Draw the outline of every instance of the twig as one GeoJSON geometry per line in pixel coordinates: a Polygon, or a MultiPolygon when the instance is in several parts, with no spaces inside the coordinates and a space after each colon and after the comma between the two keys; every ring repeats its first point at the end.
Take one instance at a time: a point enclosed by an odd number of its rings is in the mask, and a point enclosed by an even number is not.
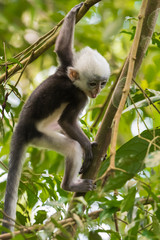
{"type": "MultiPolygon", "coordinates": [[[[50,220],[47,221],[45,225],[34,225],[30,227],[18,227],[19,229],[19,231],[16,231],[12,233],[8,233],[2,234],[0,236],[0,240],[4,240],[9,239],[14,235],[14,236],[23,233],[21,232],[25,233],[38,232],[36,231],[42,230],[46,228],[52,224],[55,225],[52,222],[51,218],[53,217],[50,217],[50,220]]],[[[68,226],[73,226],[76,222],[73,218],[69,217],[71,218],[64,219],[60,221],[57,221],[58,224],[62,224],[60,225],[64,228],[68,226]]],[[[96,219],[102,211],[102,209],[95,211],[89,214],[89,217],[92,219],[96,219]]],[[[85,221],[85,219],[82,220],[85,221]]]]}
{"type": "MultiPolygon", "coordinates": [[[[17,86],[25,70],[32,58],[34,54],[34,51],[32,51],[30,56],[29,56],[28,60],[25,64],[23,68],[17,81],[15,85],[15,88],[17,86]]],[[[11,93],[13,90],[9,93],[11,94],[11,93]]]]}
{"type": "MultiPolygon", "coordinates": [[[[116,146],[118,133],[118,129],[121,116],[127,97],[129,92],[131,83],[133,78],[135,61],[139,42],[141,34],[142,26],[145,15],[145,13],[147,5],[148,0],[143,0],[139,16],[138,18],[139,20],[136,30],[135,39],[134,37],[133,43],[130,54],[129,59],[129,64],[126,81],[125,84],[120,102],[119,106],[114,119],[113,121],[113,125],[111,141],[111,147],[110,151],[111,155],[110,160],[109,170],[115,169],[115,162],[116,146]]],[[[108,169],[106,172],[107,175],[108,171],[108,169]]],[[[104,177],[105,179],[105,175],[104,173],[104,177]]]]}
{"type": "Polygon", "coordinates": [[[115,167],[114,169],[108,168],[104,174],[100,177],[95,180],[94,179],[94,183],[95,183],[100,180],[108,179],[108,178],[111,174],[113,171],[113,170],[116,171],[120,171],[124,173],[129,174],[126,170],[119,168],[115,167]]]}
{"type": "Polygon", "coordinates": [[[143,93],[144,97],[146,97],[151,105],[152,105],[156,110],[160,115],[160,111],[151,100],[147,94],[146,93],[137,82],[133,79],[132,78],[133,81],[141,91],[143,93]]]}
{"type": "Polygon", "coordinates": [[[4,103],[3,101],[2,108],[2,114],[1,121],[4,117],[4,112],[7,102],[9,94],[8,91],[5,96],[4,103]]]}
{"type": "MultiPolygon", "coordinates": [[[[24,72],[32,57],[34,53],[35,52],[32,52],[29,58],[28,59],[28,60],[25,64],[23,68],[17,81],[15,85],[15,88],[17,86],[22,76],[22,75],[24,72]]],[[[9,93],[7,92],[5,96],[5,99],[2,105],[2,115],[1,119],[5,118],[4,117],[4,112],[7,102],[9,95],[13,92],[13,88],[9,93]]]]}
{"type": "Polygon", "coordinates": [[[16,226],[16,228],[22,227],[22,225],[19,225],[16,221],[16,220],[7,215],[4,211],[0,210],[0,211],[3,215],[4,216],[11,220],[11,221],[8,221],[3,219],[0,221],[4,222],[8,223],[7,224],[12,226],[16,226]],[[10,222],[12,221],[12,223],[10,222]]]}
{"type": "MultiPolygon", "coordinates": [[[[114,214],[114,219],[116,232],[119,232],[118,219],[117,214],[117,210],[114,214]]],[[[117,190],[114,190],[114,196],[117,196],[118,194],[117,190]]]]}
{"type": "MultiPolygon", "coordinates": [[[[40,38],[36,43],[32,45],[28,48],[17,55],[14,57],[20,57],[24,54],[26,54],[25,58],[21,61],[22,66],[23,65],[27,62],[30,57],[28,57],[28,52],[34,51],[34,55],[32,58],[28,63],[29,64],[39,57],[41,55],[47,50],[54,44],[56,39],[58,35],[58,30],[63,21],[63,18],[51,31],[40,38]],[[39,43],[40,41],[40,45],[39,43]],[[37,50],[34,50],[35,49],[37,50]]],[[[84,16],[89,9],[91,7],[95,4],[101,1],[102,0],[86,0],[78,13],[77,18],[77,22],[84,16]]],[[[11,77],[13,75],[22,68],[19,64],[17,64],[11,68],[8,72],[8,74],[7,78],[11,77]]],[[[5,74],[2,74],[0,77],[0,83],[2,83],[5,79],[5,74]]]]}
{"type": "Polygon", "coordinates": [[[119,218],[117,218],[117,220],[122,222],[127,225],[128,225],[128,222],[125,221],[119,218]]]}
{"type": "MultiPolygon", "coordinates": [[[[20,227],[20,230],[18,231],[13,232],[13,234],[14,236],[22,233],[29,233],[36,232],[40,230],[47,229],[47,225],[48,227],[50,223],[52,223],[50,219],[49,221],[47,221],[45,225],[35,225],[28,227],[20,227]]],[[[64,219],[63,220],[56,222],[64,227],[69,225],[73,225],[75,224],[75,220],[73,218],[69,217],[70,218],[64,219]]],[[[146,205],[150,204],[154,202],[154,199],[150,197],[149,199],[145,198],[139,199],[136,205],[138,205],[140,203],[144,205],[146,205]]],[[[88,216],[93,220],[98,218],[101,212],[103,212],[103,209],[99,209],[99,210],[89,213],[89,215],[88,216]]],[[[10,239],[12,237],[12,233],[5,233],[0,235],[0,239],[3,240],[10,239]]],[[[122,222],[126,224],[127,225],[128,223],[121,219],[117,217],[117,220],[122,222]]],[[[156,197],[160,199],[160,195],[159,195],[156,197]]],[[[83,219],[83,223],[85,220],[86,219],[83,219]]],[[[3,220],[1,219],[0,219],[1,221],[3,220]]],[[[146,228],[148,226],[147,224],[146,228]]],[[[50,218],[51,220],[51,217],[50,218]]]]}
{"type": "Polygon", "coordinates": [[[129,92],[129,95],[128,95],[132,103],[133,104],[136,111],[141,120],[145,126],[147,130],[149,130],[146,124],[138,110],[129,92]]]}
{"type": "Polygon", "coordinates": [[[5,233],[0,235],[0,240],[5,240],[10,239],[13,237],[11,236],[16,236],[16,235],[24,233],[29,233],[36,232],[43,229],[43,226],[41,225],[34,225],[32,226],[27,228],[25,227],[21,228],[21,230],[13,232],[14,233],[5,233]]]}
{"type": "MultiPolygon", "coordinates": [[[[18,231],[13,232],[13,235],[17,235],[23,233],[21,232],[26,233],[37,232],[37,231],[45,229],[51,223],[52,223],[50,219],[49,221],[47,221],[45,225],[35,225],[28,227],[20,227],[20,230],[18,231]]],[[[75,220],[73,218],[69,217],[69,218],[61,220],[62,221],[57,221],[57,223],[62,225],[64,227],[69,225],[73,225],[75,224],[75,220]]],[[[154,199],[150,197],[149,199],[145,198],[139,199],[136,205],[138,205],[140,203],[144,205],[146,205],[150,204],[154,202],[154,199]]],[[[98,218],[100,213],[103,212],[103,209],[99,209],[99,210],[89,213],[89,215],[88,216],[93,220],[98,218]]],[[[3,240],[10,239],[12,236],[12,234],[10,233],[0,234],[0,239],[3,240]]],[[[117,220],[122,222],[126,224],[127,225],[128,223],[121,219],[117,217],[117,220]]],[[[159,195],[156,197],[160,199],[160,195],[159,195]]],[[[85,220],[86,219],[81,220],[84,222],[85,220]]],[[[50,218],[51,220],[51,217],[50,218]]]]}
{"type": "Polygon", "coordinates": [[[1,160],[0,163],[7,171],[8,169],[8,168],[1,160]]]}
{"type": "Polygon", "coordinates": [[[8,71],[7,60],[5,46],[5,42],[3,42],[4,49],[5,63],[5,82],[6,82],[8,75],[8,71]]]}
{"type": "Polygon", "coordinates": [[[95,128],[98,124],[102,116],[103,116],[106,109],[112,96],[114,90],[118,81],[118,78],[117,78],[110,90],[109,94],[106,99],[102,106],[101,107],[99,114],[97,115],[95,120],[91,127],[91,129],[95,128]]]}

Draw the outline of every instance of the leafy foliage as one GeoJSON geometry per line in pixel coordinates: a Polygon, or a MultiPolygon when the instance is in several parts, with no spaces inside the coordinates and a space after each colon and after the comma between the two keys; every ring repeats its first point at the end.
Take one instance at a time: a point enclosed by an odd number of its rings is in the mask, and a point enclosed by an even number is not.
{"type": "MultiPolygon", "coordinates": [[[[126,143],[121,146],[117,151],[116,156],[116,167],[120,169],[124,170],[124,172],[120,170],[116,171],[114,175],[114,177],[110,177],[107,181],[107,183],[105,187],[105,191],[114,190],[114,189],[122,187],[126,181],[130,179],[135,176],[135,174],[141,171],[145,167],[144,162],[145,157],[148,153],[149,143],[157,136],[160,136],[160,130],[158,129],[154,131],[153,132],[149,130],[144,131],[140,136],[137,136],[133,138],[126,143]]],[[[102,175],[105,170],[108,167],[109,163],[109,159],[107,159],[102,165],[101,169],[100,170],[100,175],[102,175]]],[[[153,146],[149,149],[150,151],[149,152],[153,152],[154,150],[154,146],[153,146]]],[[[160,142],[159,139],[158,139],[157,143],[159,146],[160,142]]]]}
{"type": "MultiPolygon", "coordinates": [[[[76,198],[76,203],[69,215],[68,222],[64,220],[67,215],[68,206],[72,199],[72,194],[62,190],[60,186],[63,174],[64,162],[63,157],[56,153],[48,150],[41,150],[30,147],[27,152],[19,189],[19,195],[16,226],[18,230],[20,225],[33,226],[32,231],[20,233],[11,239],[52,239],[56,226],[63,234],[57,233],[56,239],[66,239],[65,235],[72,240],[68,227],[77,224],[75,239],[91,239],[130,240],[137,239],[144,240],[151,239],[158,240],[160,235],[160,199],[159,194],[160,190],[159,177],[160,125],[160,60],[159,56],[160,38],[160,21],[159,19],[151,43],[136,80],[141,89],[135,85],[132,86],[128,100],[120,122],[118,137],[118,143],[116,155],[116,166],[120,170],[116,170],[114,176],[109,177],[103,189],[100,180],[97,182],[97,191],[89,192],[83,197],[76,198]],[[117,221],[118,230],[114,227],[117,221]],[[84,204],[87,209],[84,211],[84,204]],[[150,97],[150,102],[146,96],[150,97]]],[[[93,141],[102,117],[94,124],[102,110],[107,97],[111,93],[113,84],[128,53],[135,33],[138,12],[141,2],[133,0],[129,1],[117,0],[113,1],[103,1],[91,8],[82,20],[76,25],[75,38],[75,46],[77,50],[87,45],[98,50],[110,62],[112,74],[108,84],[96,100],[90,101],[88,108],[82,113],[81,124],[86,135],[93,141]]],[[[0,30],[1,34],[0,47],[0,74],[7,74],[8,69],[21,64],[19,58],[15,56],[56,25],[77,2],[73,0],[69,1],[43,1],[39,0],[31,1],[24,0],[22,5],[21,0],[9,1],[0,1],[0,30]]],[[[3,209],[10,141],[14,127],[26,98],[41,81],[55,70],[52,65],[57,66],[56,56],[51,48],[26,68],[18,84],[19,72],[8,80],[0,83],[0,205],[0,209],[3,209]]],[[[99,178],[105,172],[109,164],[109,150],[107,151],[108,157],[102,164],[99,173],[99,178]]],[[[0,219],[4,218],[0,210],[0,219]]],[[[0,231],[4,230],[0,225],[0,231]]]]}

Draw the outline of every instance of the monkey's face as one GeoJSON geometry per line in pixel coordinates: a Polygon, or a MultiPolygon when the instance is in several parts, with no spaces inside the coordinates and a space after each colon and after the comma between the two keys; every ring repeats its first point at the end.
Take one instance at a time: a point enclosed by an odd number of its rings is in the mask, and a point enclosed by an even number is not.
{"type": "Polygon", "coordinates": [[[88,47],[86,47],[79,52],[74,54],[74,59],[73,63],[74,67],[78,73],[78,76],[74,82],[74,85],[81,89],[88,97],[92,98],[96,98],[96,97],[100,92],[105,85],[110,75],[110,68],[108,63],[104,57],[99,53],[95,50],[92,49],[88,47]]]}
{"type": "Polygon", "coordinates": [[[92,98],[96,98],[97,96],[105,86],[108,79],[108,75],[104,77],[103,75],[103,77],[96,74],[91,73],[89,72],[88,74],[88,69],[85,69],[85,71],[78,71],[73,67],[68,67],[67,72],[67,74],[68,76],[75,86],[82,90],[88,97],[92,98]]]}
{"type": "Polygon", "coordinates": [[[87,95],[91,98],[96,98],[97,96],[105,86],[107,81],[108,80],[103,79],[105,80],[95,80],[87,82],[87,87],[88,85],[87,90],[88,88],[87,95]]]}
{"type": "Polygon", "coordinates": [[[83,73],[82,75],[80,72],[79,76],[79,80],[78,78],[77,80],[73,82],[73,84],[82,90],[88,97],[92,98],[96,98],[97,96],[105,86],[107,81],[107,79],[103,78],[104,79],[96,78],[91,77],[93,78],[86,77],[83,73]]]}

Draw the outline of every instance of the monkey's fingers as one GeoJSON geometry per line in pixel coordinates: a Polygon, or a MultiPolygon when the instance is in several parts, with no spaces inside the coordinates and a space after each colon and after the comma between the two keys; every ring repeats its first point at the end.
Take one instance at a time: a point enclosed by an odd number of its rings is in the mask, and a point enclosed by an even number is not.
{"type": "Polygon", "coordinates": [[[73,12],[78,12],[78,10],[82,7],[83,3],[82,1],[80,4],[74,6],[71,10],[73,12]]]}
{"type": "Polygon", "coordinates": [[[94,142],[91,143],[92,147],[93,148],[98,146],[98,143],[94,141],[94,142]]]}
{"type": "Polygon", "coordinates": [[[82,166],[79,172],[79,174],[85,173],[87,171],[91,164],[91,162],[86,162],[84,161],[82,166]]]}
{"type": "Polygon", "coordinates": [[[83,174],[84,172],[83,173],[83,168],[82,166],[79,172],[79,174],[83,174]]]}

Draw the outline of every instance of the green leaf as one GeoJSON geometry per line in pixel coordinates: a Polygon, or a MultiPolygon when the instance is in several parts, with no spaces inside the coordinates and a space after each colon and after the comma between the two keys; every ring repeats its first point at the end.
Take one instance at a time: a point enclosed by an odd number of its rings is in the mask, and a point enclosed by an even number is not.
{"type": "Polygon", "coordinates": [[[81,203],[85,206],[87,206],[87,202],[85,200],[82,196],[78,197],[75,197],[75,200],[81,203]]]}
{"type": "Polygon", "coordinates": [[[4,137],[4,128],[2,119],[0,117],[0,139],[1,141],[1,136],[4,137]]]}
{"type": "Polygon", "coordinates": [[[4,58],[1,57],[0,60],[0,64],[4,64],[5,62],[4,58]]]}
{"type": "Polygon", "coordinates": [[[18,64],[21,68],[23,68],[23,64],[15,58],[9,58],[8,61],[9,62],[16,64],[14,63],[18,64]]]}
{"type": "Polygon", "coordinates": [[[23,224],[24,226],[27,221],[27,217],[20,212],[18,210],[16,213],[16,216],[20,224],[21,222],[22,226],[23,224]]]}
{"type": "Polygon", "coordinates": [[[119,234],[115,232],[113,233],[111,233],[110,238],[110,240],[121,240],[121,238],[119,234]]]}
{"type": "Polygon", "coordinates": [[[128,194],[127,194],[122,202],[121,208],[121,212],[129,211],[134,205],[136,192],[136,187],[132,187],[131,189],[130,187],[128,194]]]}
{"type": "Polygon", "coordinates": [[[155,216],[152,216],[153,224],[152,223],[153,229],[153,231],[156,236],[160,236],[160,224],[158,220],[155,216]]]}
{"type": "Polygon", "coordinates": [[[159,199],[156,195],[152,190],[150,187],[151,186],[145,185],[143,185],[143,188],[147,191],[148,195],[149,195],[153,198],[155,202],[159,203],[159,199]]]}
{"type": "Polygon", "coordinates": [[[12,240],[25,240],[26,239],[25,236],[24,236],[20,234],[17,235],[12,238],[12,240]]]}
{"type": "Polygon", "coordinates": [[[36,223],[37,224],[42,224],[45,219],[47,218],[47,214],[45,210],[39,210],[36,215],[35,217],[36,223]]]}
{"type": "Polygon", "coordinates": [[[41,183],[42,191],[39,196],[41,200],[43,203],[50,197],[49,194],[49,193],[45,187],[43,183],[42,185],[41,183]]]}
{"type": "Polygon", "coordinates": [[[21,98],[21,95],[16,87],[10,84],[8,84],[11,88],[18,98],[21,98]]]}
{"type": "Polygon", "coordinates": [[[155,234],[154,234],[152,230],[150,230],[144,229],[142,235],[142,236],[147,237],[144,239],[151,240],[159,240],[159,238],[157,238],[155,234]]]}
{"type": "Polygon", "coordinates": [[[27,190],[28,202],[28,206],[29,208],[33,208],[37,202],[38,198],[37,194],[36,196],[37,191],[33,192],[29,189],[25,189],[27,190]]]}
{"type": "Polygon", "coordinates": [[[159,221],[160,223],[160,206],[158,204],[156,207],[157,209],[155,213],[157,218],[159,221]]]}
{"type": "Polygon", "coordinates": [[[12,112],[10,111],[11,118],[13,127],[14,127],[15,123],[14,117],[12,112]]]}
{"type": "MultiPolygon", "coordinates": [[[[103,190],[108,191],[120,188],[125,184],[127,180],[131,179],[133,177],[146,166],[144,164],[144,159],[146,155],[148,150],[149,142],[145,140],[149,140],[151,141],[156,136],[160,136],[160,129],[157,129],[153,131],[149,130],[144,131],[141,135],[144,139],[143,139],[138,136],[135,137],[130,140],[119,148],[116,153],[115,163],[117,168],[127,171],[125,172],[118,170],[116,170],[114,176],[109,176],[105,186],[103,190]]],[[[99,176],[100,176],[105,172],[109,165],[109,158],[107,158],[102,164],[101,168],[100,169],[99,176]]],[[[150,152],[154,152],[154,148],[152,145],[150,148],[150,152]]],[[[158,138],[157,143],[158,145],[159,140],[158,138]]]]}
{"type": "Polygon", "coordinates": [[[4,113],[4,119],[7,126],[9,127],[12,132],[13,132],[13,127],[10,122],[10,121],[5,115],[4,113]]]}
{"type": "Polygon", "coordinates": [[[94,231],[90,231],[89,236],[89,240],[102,240],[102,239],[98,233],[94,231]]]}
{"type": "Polygon", "coordinates": [[[160,48],[160,33],[156,32],[154,32],[152,38],[152,44],[154,45],[158,45],[156,46],[160,48]]]}
{"type": "MultiPolygon", "coordinates": [[[[2,97],[4,98],[5,94],[5,90],[3,85],[1,83],[0,88],[0,97],[4,96],[2,97]]],[[[4,99],[2,100],[4,101],[4,99]]]]}
{"type": "MultiPolygon", "coordinates": [[[[126,238],[124,239],[127,240],[137,240],[138,230],[139,225],[139,221],[135,221],[134,224],[135,225],[128,230],[128,234],[126,238]]],[[[131,226],[133,225],[132,223],[131,226]]]]}
{"type": "Polygon", "coordinates": [[[86,122],[82,119],[80,119],[81,124],[83,125],[82,128],[84,132],[88,137],[89,139],[93,139],[93,135],[90,130],[89,127],[88,127],[86,122]]]}
{"type": "Polygon", "coordinates": [[[107,208],[102,211],[99,216],[99,218],[101,221],[101,222],[106,219],[108,218],[112,218],[113,214],[118,211],[118,208],[114,207],[110,208],[107,208]]]}
{"type": "Polygon", "coordinates": [[[61,236],[56,236],[58,240],[59,239],[65,239],[63,240],[67,239],[71,239],[71,235],[70,232],[67,231],[65,227],[64,227],[60,224],[53,218],[51,218],[51,223],[52,221],[55,226],[56,227],[62,231],[63,234],[64,232],[65,237],[63,238],[64,237],[60,238],[59,237],[61,236]]]}
{"type": "Polygon", "coordinates": [[[134,39],[136,28],[134,25],[132,28],[132,31],[122,30],[120,33],[128,34],[131,35],[130,41],[134,39]]]}
{"type": "Polygon", "coordinates": [[[106,230],[107,233],[110,234],[110,240],[121,240],[121,238],[118,232],[116,232],[112,230],[106,230]]]}

